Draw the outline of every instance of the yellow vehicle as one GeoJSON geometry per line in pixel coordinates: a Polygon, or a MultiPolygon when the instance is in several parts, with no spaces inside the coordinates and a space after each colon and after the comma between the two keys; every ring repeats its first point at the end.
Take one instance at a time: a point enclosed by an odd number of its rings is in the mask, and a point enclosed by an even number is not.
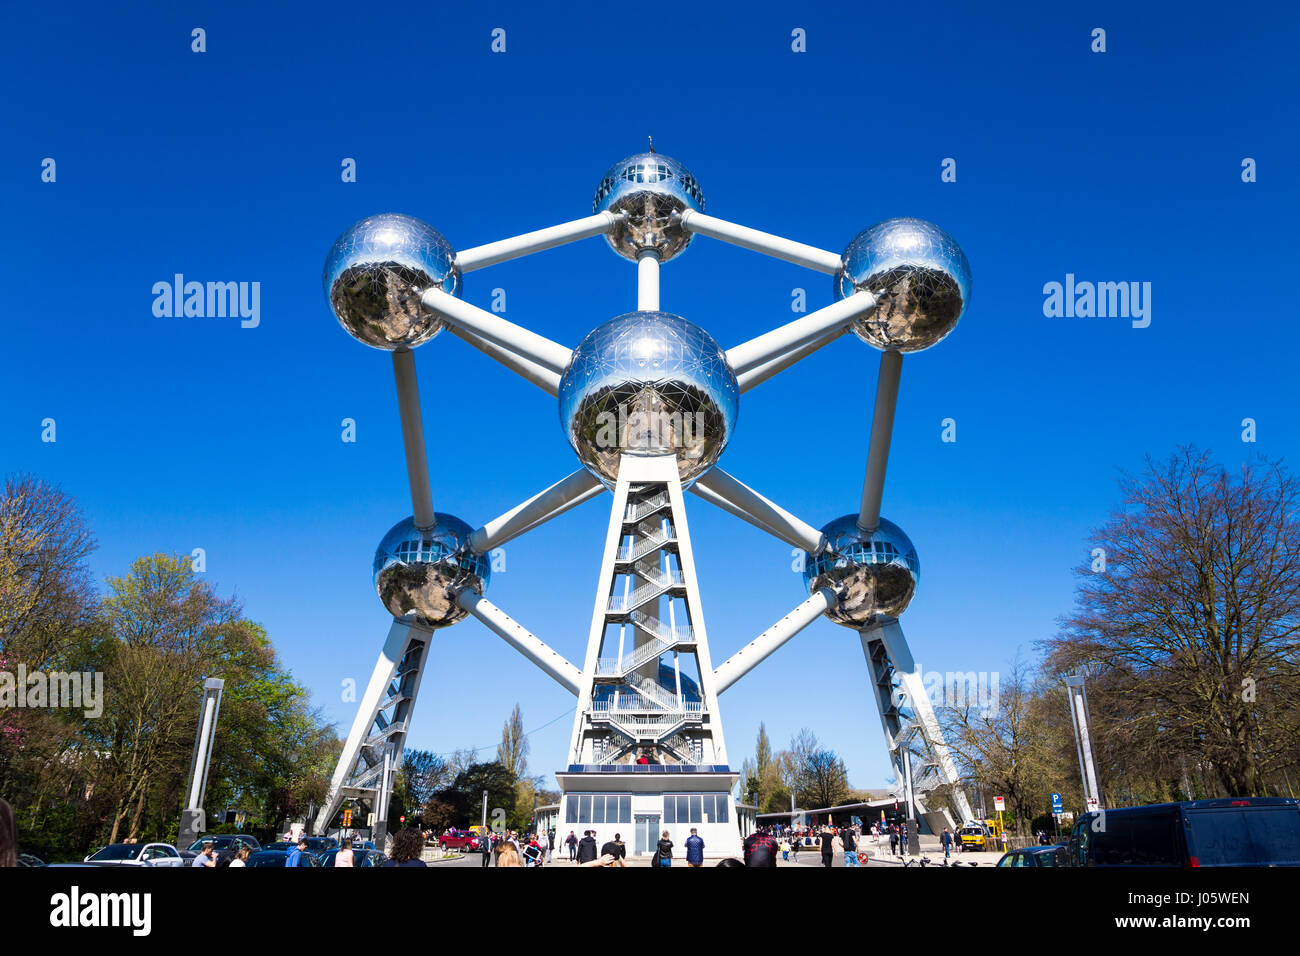
{"type": "Polygon", "coordinates": [[[961,828],[958,834],[962,847],[978,850],[986,849],[988,838],[987,827],[977,823],[969,823],[961,828]]]}
{"type": "Polygon", "coordinates": [[[469,832],[474,835],[487,834],[491,832],[491,827],[486,826],[476,825],[468,828],[469,832]]]}

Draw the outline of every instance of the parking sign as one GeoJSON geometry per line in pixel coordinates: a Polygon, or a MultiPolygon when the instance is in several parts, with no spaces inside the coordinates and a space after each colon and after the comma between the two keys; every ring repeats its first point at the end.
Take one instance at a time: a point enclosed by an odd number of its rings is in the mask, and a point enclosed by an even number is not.
{"type": "Polygon", "coordinates": [[[1052,813],[1058,815],[1063,813],[1063,804],[1061,796],[1059,793],[1052,793],[1051,797],[1052,813]]]}

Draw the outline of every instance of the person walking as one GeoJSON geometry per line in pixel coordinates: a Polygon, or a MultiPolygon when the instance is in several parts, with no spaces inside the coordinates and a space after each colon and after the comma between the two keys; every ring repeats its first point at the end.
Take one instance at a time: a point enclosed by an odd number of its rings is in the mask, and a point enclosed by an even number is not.
{"type": "Polygon", "coordinates": [[[247,860],[251,852],[249,847],[245,845],[241,845],[229,863],[229,868],[245,868],[247,864],[247,860]]]}
{"type": "Polygon", "coordinates": [[[539,865],[549,861],[550,841],[546,830],[542,830],[537,835],[537,844],[539,851],[539,865]]]}
{"type": "Polygon", "coordinates": [[[626,848],[624,843],[621,839],[621,834],[615,833],[613,839],[607,842],[601,847],[600,852],[601,857],[607,856],[611,856],[617,859],[624,859],[626,855],[626,848]]]}
{"type": "Polygon", "coordinates": [[[572,830],[564,842],[568,849],[570,862],[576,862],[576,849],[578,841],[574,832],[572,830]]]}
{"type": "Polygon", "coordinates": [[[898,845],[899,841],[898,834],[895,828],[891,825],[889,834],[891,855],[898,855],[898,845]]]}
{"type": "Polygon", "coordinates": [[[692,827],[689,836],[685,842],[686,854],[686,860],[688,867],[702,867],[705,844],[702,838],[698,836],[697,828],[692,827]]]}
{"type": "Polygon", "coordinates": [[[291,847],[286,856],[285,866],[288,868],[302,865],[301,860],[307,848],[305,837],[300,837],[297,842],[296,846],[291,847]]]}
{"type": "Polygon", "coordinates": [[[900,836],[900,845],[901,855],[910,855],[910,846],[908,843],[908,824],[904,823],[902,826],[900,836]]]}
{"type": "Polygon", "coordinates": [[[834,846],[834,840],[835,838],[833,830],[828,827],[823,829],[820,838],[821,853],[823,866],[828,868],[833,866],[834,846]]]}
{"type": "Polygon", "coordinates": [[[951,855],[952,839],[952,835],[949,829],[945,827],[941,836],[941,843],[943,847],[945,859],[949,859],[951,855]]]}
{"type": "Polygon", "coordinates": [[[584,831],[584,837],[577,843],[577,862],[581,864],[593,861],[598,857],[596,840],[593,835],[592,831],[584,831]]]}
{"type": "Polygon", "coordinates": [[[845,865],[849,867],[857,867],[859,864],[857,849],[857,837],[852,828],[847,828],[841,831],[841,841],[844,853],[845,865]]]}
{"type": "Polygon", "coordinates": [[[671,841],[669,831],[664,830],[660,840],[658,841],[656,851],[652,859],[652,866],[662,868],[671,867],[672,851],[674,845],[671,841]]]}
{"type": "Polygon", "coordinates": [[[341,867],[355,868],[354,854],[352,849],[353,843],[351,837],[342,839],[340,850],[335,854],[334,865],[336,868],[341,867]]]}

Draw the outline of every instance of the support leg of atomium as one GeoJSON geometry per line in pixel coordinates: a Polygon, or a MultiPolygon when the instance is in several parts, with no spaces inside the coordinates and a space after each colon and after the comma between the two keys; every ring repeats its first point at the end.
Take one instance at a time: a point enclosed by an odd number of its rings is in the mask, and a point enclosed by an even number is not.
{"type": "Polygon", "coordinates": [[[926,811],[926,793],[940,785],[951,786],[951,802],[961,819],[952,822],[959,826],[973,818],[946,742],[900,624],[895,618],[884,618],[859,633],[872,681],[873,695],[881,720],[897,781],[903,786],[905,772],[901,754],[905,749],[912,754],[911,776],[918,820],[926,811]]]}
{"type": "Polygon", "coordinates": [[[372,838],[381,848],[387,828],[388,800],[400,761],[426,664],[432,631],[395,619],[379,655],[332,778],[329,795],[316,818],[313,832],[323,833],[346,799],[355,799],[361,804],[363,817],[355,822],[358,827],[367,825],[369,814],[373,814],[372,838]]]}

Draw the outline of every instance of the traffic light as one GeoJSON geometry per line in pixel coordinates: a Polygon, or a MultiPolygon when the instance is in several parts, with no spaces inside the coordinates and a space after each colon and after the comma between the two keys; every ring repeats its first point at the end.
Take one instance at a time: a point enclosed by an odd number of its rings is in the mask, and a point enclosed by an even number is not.
{"type": "Polygon", "coordinates": [[[345,808],[343,812],[342,826],[345,828],[351,828],[352,808],[345,808]]]}

